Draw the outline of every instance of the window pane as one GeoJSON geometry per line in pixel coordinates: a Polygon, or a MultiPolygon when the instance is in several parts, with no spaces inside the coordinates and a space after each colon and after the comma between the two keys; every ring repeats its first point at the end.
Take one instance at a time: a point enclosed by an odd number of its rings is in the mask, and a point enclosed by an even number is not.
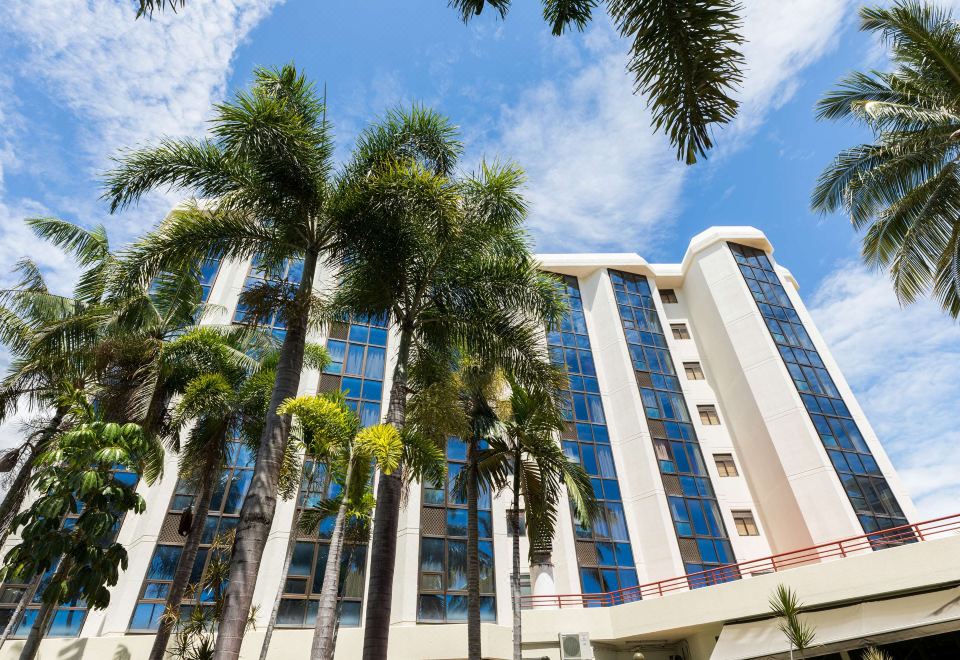
{"type": "Polygon", "coordinates": [[[383,379],[385,367],[385,349],[381,348],[369,347],[367,350],[367,357],[366,364],[364,368],[364,375],[366,378],[383,379]]]}
{"type": "Polygon", "coordinates": [[[173,580],[174,575],[178,561],[182,551],[182,547],[178,546],[161,545],[157,546],[148,571],[147,578],[154,580],[173,580]]]}
{"type": "Polygon", "coordinates": [[[277,615],[277,625],[298,626],[303,626],[306,605],[306,601],[299,599],[282,599],[280,605],[277,615]]]}
{"type": "Polygon", "coordinates": [[[425,595],[421,594],[419,597],[418,612],[418,619],[424,621],[445,621],[445,598],[441,595],[425,595]]]}
{"type": "Polygon", "coordinates": [[[298,542],[295,547],[293,555],[288,572],[289,575],[302,576],[309,576],[312,565],[313,565],[315,544],[310,542],[298,542]]]}
{"type": "Polygon", "coordinates": [[[448,541],[448,550],[447,559],[448,563],[447,578],[447,590],[464,590],[467,586],[467,581],[466,568],[467,564],[466,541],[448,541]]]}

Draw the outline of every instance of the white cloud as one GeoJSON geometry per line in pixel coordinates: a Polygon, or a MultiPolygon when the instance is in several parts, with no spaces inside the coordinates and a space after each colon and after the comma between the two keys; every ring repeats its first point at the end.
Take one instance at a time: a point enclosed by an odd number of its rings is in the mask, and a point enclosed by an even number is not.
{"type": "MultiPolygon", "coordinates": [[[[161,136],[200,136],[213,105],[224,97],[234,53],[253,28],[280,0],[204,0],[191,3],[177,14],[159,14],[152,20],[134,20],[135,3],[130,0],[34,0],[0,3],[0,58],[4,63],[0,83],[0,287],[12,282],[8,270],[21,256],[30,255],[44,268],[54,289],[69,292],[76,275],[76,267],[59,252],[37,241],[23,225],[22,218],[50,213],[46,206],[35,200],[9,197],[4,174],[20,169],[42,182],[47,176],[44,154],[33,153],[33,135],[53,132],[58,137],[56,160],[66,162],[70,187],[54,180],[47,203],[69,211],[71,220],[87,224],[102,220],[103,207],[96,204],[96,175],[109,165],[109,157],[119,150],[144,144],[161,136]],[[55,112],[32,113],[17,97],[28,94],[42,98],[55,112]],[[80,153],[70,153],[64,142],[79,144],[80,153]],[[65,198],[61,188],[78,190],[74,198],[65,198]]],[[[161,194],[145,199],[140,209],[112,221],[108,227],[116,245],[139,233],[168,210],[172,199],[161,194]]],[[[0,426],[0,446],[16,434],[15,421],[0,426]]]]}
{"type": "Polygon", "coordinates": [[[747,63],[745,80],[740,94],[742,106],[732,131],[720,137],[722,143],[732,137],[749,136],[763,121],[769,111],[780,107],[790,100],[802,82],[799,77],[803,70],[832,50],[836,45],[840,31],[854,16],[850,9],[857,4],[849,0],[782,0],[776,3],[765,0],[745,0],[742,14],[744,19],[743,33],[746,40],[743,50],[747,63]]]}
{"type": "Polygon", "coordinates": [[[2,3],[0,20],[9,36],[26,51],[19,63],[18,75],[39,78],[48,90],[52,101],[62,103],[74,113],[96,167],[105,164],[105,158],[120,148],[131,146],[159,135],[195,135],[202,132],[212,104],[223,97],[232,57],[239,44],[278,0],[207,0],[191,3],[177,14],[170,12],[157,14],[153,20],[133,20],[134,3],[111,0],[36,0],[26,3],[2,3]]]}
{"type": "Polygon", "coordinates": [[[870,420],[925,518],[957,512],[957,502],[960,497],[960,428],[956,425],[955,415],[960,394],[960,326],[943,315],[933,303],[926,300],[901,309],[885,276],[869,272],[859,265],[851,263],[840,266],[823,281],[811,300],[811,312],[870,420]]]}
{"type": "MultiPolygon", "coordinates": [[[[514,159],[526,169],[530,179],[528,196],[532,210],[530,222],[540,251],[607,249],[649,250],[681,211],[683,186],[689,169],[675,162],[674,152],[663,136],[652,130],[644,101],[632,94],[632,80],[626,72],[626,43],[615,35],[609,25],[599,22],[583,38],[575,34],[555,42],[552,50],[559,66],[549,68],[573,70],[568,76],[552,76],[523,93],[518,102],[502,107],[496,137],[488,150],[514,159]]],[[[786,104],[800,84],[803,70],[831,50],[852,6],[851,0],[746,0],[744,12],[746,76],[740,96],[744,106],[734,125],[717,135],[719,157],[743,146],[772,110],[786,104]]]]}
{"type": "MultiPolygon", "coordinates": [[[[652,132],[643,100],[631,94],[631,82],[624,72],[625,54],[620,43],[612,38],[588,45],[589,63],[559,81],[549,80],[525,92],[516,105],[502,107],[498,141],[492,152],[514,159],[525,168],[529,178],[528,201],[532,209],[530,224],[540,251],[580,251],[617,245],[639,247],[650,244],[650,234],[658,222],[676,213],[685,167],[676,163],[667,139],[652,132]]],[[[596,40],[598,27],[590,35],[596,40]]]]}

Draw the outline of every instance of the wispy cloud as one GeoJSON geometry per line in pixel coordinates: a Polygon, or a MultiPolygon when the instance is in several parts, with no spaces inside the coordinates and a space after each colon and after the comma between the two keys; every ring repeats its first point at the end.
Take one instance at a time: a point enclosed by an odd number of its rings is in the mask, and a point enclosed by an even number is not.
{"type": "MultiPolygon", "coordinates": [[[[73,264],[57,251],[38,242],[22,223],[24,217],[63,212],[72,220],[88,223],[101,220],[96,177],[118,150],[141,145],[160,136],[201,136],[213,104],[225,96],[234,53],[250,32],[280,0],[205,0],[191,3],[178,14],[160,14],[153,20],[134,20],[135,4],[128,0],[33,0],[0,3],[0,59],[5,63],[0,76],[0,268],[0,287],[12,282],[7,269],[19,258],[28,254],[42,266],[55,289],[69,291],[77,273],[73,264]],[[12,171],[24,172],[40,182],[51,176],[46,154],[36,153],[35,135],[56,134],[58,148],[55,157],[64,171],[51,192],[38,199],[11,195],[7,182],[12,171]],[[22,99],[29,95],[45,112],[33,112],[22,99]]],[[[169,209],[172,199],[159,194],[146,200],[141,209],[111,223],[110,228],[116,243],[128,240],[169,209]]],[[[17,435],[10,423],[0,427],[0,445],[17,435]]]]}
{"type": "MultiPolygon", "coordinates": [[[[684,185],[692,170],[675,162],[672,150],[663,137],[654,133],[642,99],[631,94],[632,80],[625,71],[626,45],[608,25],[598,24],[583,37],[574,35],[557,42],[554,50],[562,51],[568,75],[554,75],[523,92],[518,101],[503,106],[489,151],[514,158],[528,171],[531,224],[539,250],[633,249],[643,251],[655,246],[682,209],[684,185]]],[[[740,95],[744,107],[734,125],[719,133],[717,158],[740,148],[754,135],[771,111],[789,101],[802,81],[803,70],[833,49],[852,3],[848,0],[746,0],[744,12],[746,75],[740,95]]]]}
{"type": "MultiPolygon", "coordinates": [[[[160,13],[152,20],[134,20],[135,3],[110,0],[36,0],[0,4],[0,37],[4,38],[0,56],[6,58],[10,90],[15,97],[29,93],[51,107],[62,126],[51,126],[48,112],[38,118],[18,107],[19,130],[7,136],[22,161],[43,160],[31,153],[31,133],[54,130],[67,142],[59,147],[76,151],[56,154],[65,160],[71,184],[82,183],[83,195],[71,200],[53,196],[47,201],[73,210],[80,220],[89,221],[101,210],[96,205],[96,175],[109,165],[109,157],[124,149],[143,144],[162,135],[191,136],[202,134],[213,104],[225,96],[232,57],[249,32],[280,0],[207,0],[190,4],[178,14],[160,13]]],[[[144,212],[131,214],[113,226],[123,240],[144,229],[144,220],[157,218],[169,201],[156,197],[148,201],[144,212]]],[[[9,243],[16,237],[4,223],[0,242],[9,243]]]]}
{"type": "Polygon", "coordinates": [[[857,263],[841,264],[821,284],[810,300],[811,312],[885,447],[924,517],[956,513],[960,499],[960,431],[954,418],[960,393],[960,326],[943,315],[933,303],[925,301],[900,309],[887,278],[870,272],[857,263]]]}

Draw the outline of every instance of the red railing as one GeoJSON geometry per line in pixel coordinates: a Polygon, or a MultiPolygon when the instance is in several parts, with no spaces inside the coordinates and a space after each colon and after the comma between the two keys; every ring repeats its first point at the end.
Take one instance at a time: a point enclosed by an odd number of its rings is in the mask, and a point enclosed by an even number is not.
{"type": "Polygon", "coordinates": [[[718,567],[703,571],[610,592],[590,594],[529,595],[521,597],[522,608],[607,607],[723,583],[751,576],[778,572],[799,566],[838,559],[879,549],[924,541],[947,535],[960,533],[960,513],[906,525],[766,557],[718,567]]]}

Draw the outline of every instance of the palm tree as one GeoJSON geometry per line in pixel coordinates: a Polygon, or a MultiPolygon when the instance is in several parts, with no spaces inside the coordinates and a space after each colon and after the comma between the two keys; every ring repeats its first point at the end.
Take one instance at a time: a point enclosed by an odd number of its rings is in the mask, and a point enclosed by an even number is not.
{"type": "Polygon", "coordinates": [[[884,651],[874,646],[871,646],[865,649],[861,657],[861,660],[892,660],[892,658],[884,651]]]}
{"type": "MultiPolygon", "coordinates": [[[[727,124],[735,117],[739,104],[732,94],[742,81],[743,57],[739,49],[743,42],[739,12],[742,6],[734,0],[715,0],[708,2],[693,0],[607,0],[606,7],[622,38],[631,42],[627,70],[633,75],[635,92],[645,96],[653,112],[652,123],[657,130],[664,130],[677,152],[677,157],[692,165],[714,145],[710,133],[715,126],[727,124]]],[[[598,0],[542,0],[544,17],[555,37],[573,29],[583,31],[592,19],[598,0]]],[[[511,0],[449,0],[448,4],[458,12],[464,22],[468,22],[489,6],[502,18],[506,17],[511,0]]],[[[185,0],[140,0],[136,18],[169,8],[174,12],[185,4],[185,0]]]]}
{"type": "MultiPolygon", "coordinates": [[[[529,317],[557,322],[562,312],[554,281],[541,273],[532,257],[522,225],[526,209],[518,190],[523,175],[515,166],[483,165],[478,173],[460,180],[451,176],[461,149],[454,127],[446,119],[428,110],[393,111],[378,125],[364,132],[338,192],[336,213],[339,237],[336,253],[341,284],[330,303],[331,315],[345,311],[372,316],[386,316],[398,331],[398,346],[386,422],[402,430],[405,424],[409,364],[416,351],[437,349],[441,354],[458,345],[471,355],[504,366],[521,377],[539,373],[540,332],[530,331],[529,317]],[[417,142],[409,140],[411,133],[421,136],[417,142]],[[407,150],[398,149],[397,144],[411,144],[407,150]]],[[[364,658],[384,659],[387,652],[397,532],[402,486],[399,474],[379,473],[368,590],[378,595],[380,606],[366,608],[364,658]]]]}
{"type": "Polygon", "coordinates": [[[278,70],[257,69],[252,89],[217,107],[209,140],[163,140],[158,146],[126,153],[109,175],[107,196],[114,211],[136,201],[148,190],[171,186],[188,189],[207,202],[190,201],[170,214],[159,227],[123,253],[123,264],[112,284],[120,294],[129,287],[141,287],[162,272],[180,273],[207,258],[245,260],[257,255],[266,271],[275,271],[289,258],[303,258],[300,282],[267,283],[245,294],[254,311],[282,305],[287,331],[280,351],[275,381],[259,445],[253,479],[242,509],[232,556],[228,590],[216,648],[219,657],[237,658],[249,613],[260,562],[276,506],[276,494],[288,438],[288,424],[275,412],[281,402],[296,395],[303,362],[314,278],[321,254],[325,252],[332,237],[327,215],[333,145],[324,107],[312,84],[290,64],[278,70]]]}
{"type": "Polygon", "coordinates": [[[0,547],[9,533],[11,520],[22,504],[27,491],[36,457],[43,453],[62,426],[68,410],[63,398],[72,390],[86,388],[96,381],[96,344],[102,334],[91,313],[99,304],[101,282],[111,261],[105,230],[101,226],[88,230],[57,219],[38,218],[25,221],[37,237],[63,249],[84,269],[71,297],[56,294],[50,290],[38,266],[31,259],[23,258],[14,268],[22,277],[14,287],[0,291],[0,342],[11,355],[10,365],[0,384],[0,423],[26,405],[31,409],[44,411],[41,424],[19,445],[7,451],[2,457],[3,469],[14,473],[0,507],[0,547]]]}
{"type": "Polygon", "coordinates": [[[466,545],[467,585],[467,647],[469,660],[481,660],[480,554],[479,549],[479,503],[482,490],[489,492],[489,484],[482,479],[478,467],[480,453],[486,440],[493,433],[498,421],[494,405],[506,386],[502,372],[493,365],[482,363],[454,349],[450,354],[435,354],[425,351],[419,353],[411,381],[413,394],[406,426],[430,435],[441,447],[449,437],[462,438],[466,445],[466,461],[454,484],[455,493],[467,503],[467,541],[466,545]]]}
{"type": "MultiPolygon", "coordinates": [[[[10,531],[10,522],[24,500],[37,457],[50,450],[57,435],[69,427],[67,396],[76,390],[84,390],[97,400],[98,412],[108,420],[123,423],[133,420],[147,423],[150,438],[163,410],[152,401],[167,401],[157,396],[151,380],[141,377],[149,371],[151,359],[184,323],[191,322],[198,303],[189,277],[163,279],[149,293],[132,291],[128,297],[104,300],[106,280],[116,264],[103,226],[87,229],[56,218],[36,218],[25,221],[37,237],[65,250],[83,268],[71,298],[51,292],[37,266],[27,258],[20,261],[17,267],[23,277],[16,287],[0,292],[0,339],[12,354],[11,366],[0,384],[0,420],[23,404],[51,412],[44,424],[3,457],[16,472],[0,508],[0,545],[10,531]],[[139,414],[132,404],[144,390],[152,415],[139,414]]],[[[28,587],[0,639],[2,647],[38,586],[40,574],[28,587]]]]}
{"type": "Polygon", "coordinates": [[[311,656],[315,660],[332,660],[335,648],[341,559],[348,519],[370,508],[372,496],[370,488],[374,468],[391,475],[404,459],[405,449],[426,449],[414,460],[408,460],[406,465],[417,467],[413,478],[442,476],[445,465],[443,456],[435,445],[428,443],[405,442],[396,427],[385,423],[361,429],[360,418],[346,406],[342,393],[300,397],[286,401],[281,407],[282,414],[294,415],[304,429],[308,445],[318,455],[326,455],[332,459],[326,469],[337,476],[340,494],[303,518],[302,526],[313,528],[330,513],[334,513],[334,523],[326,563],[315,625],[311,656]]]}
{"type": "Polygon", "coordinates": [[[582,521],[592,520],[597,506],[589,477],[580,465],[568,458],[561,449],[558,438],[565,425],[562,409],[552,391],[552,383],[528,389],[512,382],[509,398],[500,413],[501,423],[489,440],[489,448],[480,453],[477,468],[481,478],[492,483],[497,489],[510,488],[513,500],[509,520],[512,530],[512,553],[511,598],[513,614],[513,660],[521,660],[522,637],[520,591],[520,538],[519,516],[523,499],[531,565],[541,564],[549,560],[558,511],[565,489],[574,513],[582,521]]]}
{"type": "Polygon", "coordinates": [[[844,210],[856,230],[866,230],[861,249],[866,264],[888,270],[900,304],[909,304],[929,292],[952,318],[960,317],[960,228],[958,204],[960,197],[960,59],[960,31],[950,12],[925,1],[899,0],[889,7],[860,9],[861,29],[879,35],[890,49],[892,72],[854,72],[817,104],[818,119],[850,119],[873,132],[874,141],[843,150],[821,174],[812,196],[812,208],[822,213],[844,210]]]}
{"type": "MultiPolygon", "coordinates": [[[[356,193],[358,188],[331,182],[332,143],[324,109],[311,84],[290,65],[274,72],[258,68],[253,89],[218,107],[210,141],[164,140],[158,147],[126,153],[109,176],[107,196],[115,210],[137,201],[147,190],[168,186],[190,189],[206,202],[190,201],[170,214],[156,230],[125,251],[110,280],[112,295],[121,297],[144,286],[161,273],[182,273],[208,258],[242,260],[257,255],[261,269],[275,273],[287,259],[303,259],[299,282],[269,282],[245,291],[240,300],[253,318],[262,318],[280,308],[287,328],[277,367],[277,374],[258,450],[254,476],[241,512],[231,564],[231,573],[217,650],[224,657],[237,657],[252,598],[256,577],[276,505],[275,494],[287,445],[289,423],[274,412],[281,402],[296,395],[310,315],[318,306],[311,289],[319,260],[343,238],[332,219],[339,211],[341,190],[356,193]]],[[[407,156],[446,163],[446,143],[437,139],[430,125],[408,125],[406,133],[389,135],[391,141],[377,144],[378,163],[407,156]]],[[[356,170],[343,179],[357,179],[356,170]]]]}
{"type": "Polygon", "coordinates": [[[804,658],[804,652],[814,643],[816,629],[799,617],[804,605],[799,600],[795,592],[781,583],[769,600],[770,611],[781,620],[777,626],[789,642],[789,653],[792,660],[794,649],[799,652],[801,659],[804,658]]]}
{"type": "MultiPolygon", "coordinates": [[[[161,387],[167,394],[179,396],[167,433],[173,449],[179,453],[179,478],[196,485],[197,496],[191,510],[192,524],[185,540],[168,594],[165,610],[150,655],[151,660],[162,660],[172,632],[172,623],[177,620],[201,541],[212,498],[232,442],[237,439],[253,445],[257,442],[275,374],[276,352],[265,353],[258,363],[242,352],[243,344],[232,345],[229,339],[209,328],[203,327],[187,332],[163,350],[161,387]],[[190,430],[183,437],[182,428],[192,423],[190,430]]],[[[330,361],[324,348],[316,346],[307,351],[307,366],[321,369],[330,361]]]]}

